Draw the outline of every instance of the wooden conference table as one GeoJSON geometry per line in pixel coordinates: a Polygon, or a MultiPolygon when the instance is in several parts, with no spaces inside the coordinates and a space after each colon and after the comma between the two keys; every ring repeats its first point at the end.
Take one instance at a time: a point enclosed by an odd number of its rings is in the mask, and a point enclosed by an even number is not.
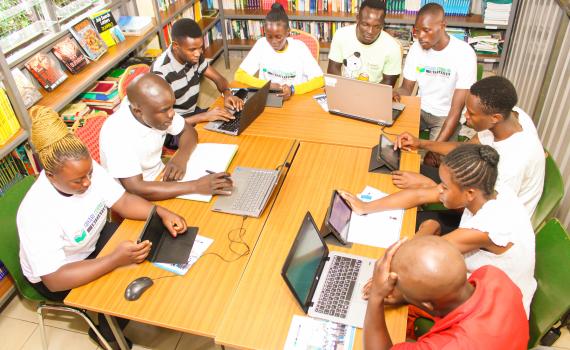
{"type": "MultiPolygon", "coordinates": [[[[354,192],[360,192],[367,184],[388,192],[396,191],[389,176],[367,172],[370,147],[377,144],[381,128],[375,125],[328,114],[311,98],[312,94],[295,96],[280,109],[267,109],[239,138],[207,131],[198,126],[200,142],[232,143],[240,145],[229,169],[230,173],[237,166],[273,168],[287,161],[291,166],[286,176],[282,178],[261,218],[248,218],[245,222],[245,240],[252,250],[251,254],[231,263],[227,263],[212,255],[203,256],[185,276],[159,279],[138,301],[130,302],[124,299],[124,290],[131,281],[142,276],[154,278],[173,275],[146,262],[120,268],[88,284],[73,290],[64,301],[69,305],[175,330],[214,338],[217,343],[230,347],[260,349],[275,349],[283,346],[292,316],[302,311],[280,277],[280,270],[306,210],[310,210],[319,226],[322,222],[333,189],[342,188],[354,192]]],[[[184,216],[190,226],[198,226],[199,234],[215,239],[208,251],[218,253],[230,260],[236,256],[229,249],[228,232],[241,226],[242,217],[212,212],[210,203],[174,199],[160,202],[164,206],[184,216]]],[[[419,126],[419,98],[405,98],[404,102],[407,106],[395,125],[384,130],[390,133],[410,132],[417,135],[419,126]]],[[[107,255],[124,239],[135,240],[145,223],[126,219],[101,253],[107,255]]],[[[387,320],[390,333],[394,341],[405,341],[406,307],[388,311],[387,320]]],[[[351,249],[334,247],[330,248],[376,258],[383,254],[383,249],[354,244],[351,249]]],[[[402,153],[401,170],[419,171],[419,155],[410,153],[402,153]]],[[[402,235],[412,236],[415,224],[415,208],[405,212],[402,235]]],[[[357,333],[355,350],[361,348],[361,329],[357,333]]]]}

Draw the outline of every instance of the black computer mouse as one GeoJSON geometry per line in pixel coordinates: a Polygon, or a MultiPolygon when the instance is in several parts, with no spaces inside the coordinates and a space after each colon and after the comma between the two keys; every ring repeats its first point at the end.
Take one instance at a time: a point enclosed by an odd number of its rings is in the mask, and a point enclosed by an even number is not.
{"type": "Polygon", "coordinates": [[[126,300],[133,301],[139,299],[142,294],[149,288],[153,285],[152,279],[148,277],[140,277],[131,282],[127,287],[124,295],[126,300]]]}

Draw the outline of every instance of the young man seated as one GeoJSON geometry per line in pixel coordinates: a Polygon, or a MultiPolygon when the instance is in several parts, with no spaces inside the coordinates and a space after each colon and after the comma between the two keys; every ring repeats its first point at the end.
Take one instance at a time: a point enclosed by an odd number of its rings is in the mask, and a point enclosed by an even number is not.
{"type": "MultiPolygon", "coordinates": [[[[459,122],[469,88],[476,80],[477,64],[475,51],[465,42],[449,35],[446,31],[446,22],[443,8],[438,4],[430,3],[423,6],[417,14],[414,29],[417,40],[411,47],[407,56],[403,73],[404,79],[401,87],[394,91],[394,99],[399,101],[401,95],[411,95],[417,81],[419,89],[418,94],[421,98],[421,109],[420,130],[430,129],[430,140],[443,141],[456,140],[460,127],[459,122]]],[[[426,164],[436,165],[437,161],[432,153],[428,153],[424,160],[426,164]]]]}
{"type": "Polygon", "coordinates": [[[225,107],[229,109],[238,110],[243,109],[243,101],[237,97],[233,96],[229,88],[228,81],[208,63],[204,56],[203,47],[203,34],[199,26],[194,20],[187,18],[182,18],[173,23],[171,32],[172,42],[169,48],[156,59],[151,68],[152,72],[160,76],[170,84],[174,92],[176,99],[174,106],[174,110],[183,117],[192,125],[202,122],[234,119],[233,115],[225,109],[217,107],[207,111],[200,110],[197,106],[201,78],[204,76],[214,82],[219,92],[223,95],[225,107]]]}
{"type": "Polygon", "coordinates": [[[400,44],[391,36],[383,30],[386,13],[386,5],[384,0],[364,0],[360,6],[356,19],[356,24],[340,28],[335,32],[331,44],[327,72],[329,74],[341,75],[345,77],[390,85],[394,86],[401,72],[402,60],[402,50],[400,44]]]}
{"type": "MultiPolygon", "coordinates": [[[[478,132],[476,136],[471,139],[468,143],[488,145],[494,148],[500,155],[497,186],[507,185],[515,192],[525,206],[531,217],[542,194],[545,170],[545,157],[543,148],[532,120],[523,110],[515,106],[517,102],[517,93],[511,82],[505,78],[496,76],[483,79],[472,85],[466,100],[467,114],[466,112],[467,125],[478,132]]],[[[423,165],[420,174],[402,171],[393,171],[393,183],[400,188],[413,188],[434,186],[440,182],[436,168],[423,165]]],[[[443,142],[423,140],[417,138],[408,133],[404,133],[397,138],[396,147],[406,150],[424,149],[444,156],[463,143],[456,142],[443,142]]]]}
{"type": "Polygon", "coordinates": [[[175,100],[174,93],[166,81],[151,72],[134,79],[127,89],[127,98],[122,103],[118,111],[109,117],[103,125],[100,135],[100,151],[102,164],[113,177],[119,180],[127,191],[150,200],[161,200],[173,198],[183,194],[193,193],[208,194],[229,194],[233,186],[228,173],[218,173],[205,176],[193,181],[176,182],[182,179],[185,173],[188,160],[197,142],[197,134],[193,127],[184,122],[183,118],[174,111],[173,107],[175,100]],[[165,167],[161,159],[162,147],[167,134],[179,137],[179,149],[165,167]],[[164,169],[163,181],[157,181],[157,178],[164,169]]]}
{"type": "Polygon", "coordinates": [[[389,248],[382,259],[376,263],[368,298],[368,303],[363,330],[364,338],[364,349],[369,350],[400,349],[428,349],[439,350],[472,349],[491,350],[526,349],[529,336],[529,328],[519,289],[502,271],[492,266],[485,266],[478,269],[467,280],[466,267],[462,255],[453,245],[439,237],[419,237],[406,242],[400,241],[389,248]],[[387,330],[384,307],[398,302],[410,304],[410,308],[418,308],[433,316],[435,323],[431,330],[414,343],[402,343],[393,345],[387,330]]]}

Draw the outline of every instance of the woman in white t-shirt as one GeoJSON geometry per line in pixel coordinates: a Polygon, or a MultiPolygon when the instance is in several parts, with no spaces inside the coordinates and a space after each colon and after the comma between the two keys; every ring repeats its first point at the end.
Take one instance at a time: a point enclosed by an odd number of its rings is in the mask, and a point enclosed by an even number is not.
{"type": "MultiPolygon", "coordinates": [[[[146,219],[153,207],[151,203],[135,195],[127,193],[100,165],[93,161],[86,147],[77,137],[70,133],[56,112],[45,107],[34,107],[30,112],[32,119],[32,131],[31,138],[44,169],[21,203],[17,215],[17,224],[20,241],[20,260],[23,273],[34,288],[48,299],[54,301],[62,301],[72,289],[93,281],[120,266],[143,262],[150,250],[151,243],[147,241],[136,243],[132,241],[123,241],[111,253],[100,257],[96,257],[116,229],[116,224],[106,223],[107,208],[111,208],[124,218],[139,220],[146,219]]],[[[157,213],[173,236],[186,231],[186,224],[183,218],[162,207],[157,207],[157,213]]],[[[114,338],[106,325],[105,317],[99,317],[101,334],[112,343],[114,338]]],[[[95,341],[94,332],[89,334],[95,341]]]]}
{"type": "Polygon", "coordinates": [[[307,46],[301,41],[288,37],[290,33],[289,20],[284,8],[278,3],[274,3],[266,17],[264,25],[265,36],[258,40],[241,64],[235,74],[235,80],[253,87],[262,87],[267,81],[271,81],[271,89],[280,90],[285,101],[295,94],[303,94],[324,86],[323,73],[318,63],[312,55],[307,46]],[[258,76],[254,77],[257,72],[258,76]]]}
{"type": "MultiPolygon", "coordinates": [[[[498,173],[499,154],[492,147],[484,145],[466,144],[456,148],[445,156],[439,169],[441,183],[436,187],[424,189],[410,189],[401,191],[372,202],[365,203],[348,193],[340,192],[357,214],[362,214],[398,208],[409,208],[425,203],[441,202],[449,209],[465,208],[459,227],[443,237],[455,245],[464,255],[469,274],[484,265],[492,265],[503,270],[520,289],[523,295],[523,302],[528,318],[530,306],[537,284],[534,278],[535,252],[534,233],[525,207],[513,191],[507,186],[495,189],[495,185],[498,173]]],[[[441,227],[437,221],[427,219],[419,228],[416,235],[439,235],[441,227]]]]}

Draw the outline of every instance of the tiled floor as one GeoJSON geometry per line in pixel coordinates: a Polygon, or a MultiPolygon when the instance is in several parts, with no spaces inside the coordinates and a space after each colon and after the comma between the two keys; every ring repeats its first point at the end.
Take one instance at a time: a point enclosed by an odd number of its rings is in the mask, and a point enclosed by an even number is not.
{"type": "MultiPolygon", "coordinates": [[[[35,311],[36,305],[19,297],[15,296],[0,312],[0,350],[34,350],[42,348],[37,315],[35,311]]],[[[134,345],[133,349],[182,350],[211,350],[221,348],[215,345],[212,339],[191,335],[134,322],[130,322],[125,331],[126,336],[133,341],[134,345]]],[[[45,317],[46,331],[50,350],[96,350],[100,349],[87,335],[88,326],[83,320],[76,316],[61,314],[48,313],[45,317]]],[[[233,80],[233,75],[242,59],[241,53],[233,53],[230,58],[231,70],[225,70],[223,57],[218,58],[214,63],[214,67],[229,80],[233,80]]],[[[219,95],[213,83],[206,81],[201,84],[199,105],[206,108],[219,95]]],[[[570,350],[570,333],[564,328],[562,337],[555,343],[555,349],[565,349],[570,350]]],[[[321,67],[326,71],[326,61],[320,61],[321,67]]]]}

